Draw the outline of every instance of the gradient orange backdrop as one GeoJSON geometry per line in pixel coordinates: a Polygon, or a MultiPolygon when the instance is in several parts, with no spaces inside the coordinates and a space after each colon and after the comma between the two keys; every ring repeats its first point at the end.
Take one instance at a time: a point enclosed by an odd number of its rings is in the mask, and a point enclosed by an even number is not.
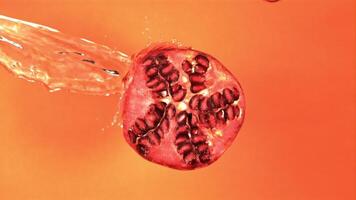
{"type": "Polygon", "coordinates": [[[0,5],[0,14],[51,26],[71,35],[85,38],[114,47],[129,54],[137,53],[150,42],[176,40],[216,56],[238,77],[245,91],[247,102],[247,113],[245,122],[236,141],[220,160],[209,167],[194,171],[176,171],[147,162],[136,154],[124,141],[120,128],[109,126],[118,104],[118,96],[103,97],[74,94],[63,92],[50,93],[40,84],[26,82],[11,75],[4,68],[0,68],[0,200],[76,200],[159,199],[291,200],[356,200],[356,65],[355,0],[282,0],[276,3],[269,3],[263,0],[209,1],[181,1],[55,0],[1,0],[0,5]]]}

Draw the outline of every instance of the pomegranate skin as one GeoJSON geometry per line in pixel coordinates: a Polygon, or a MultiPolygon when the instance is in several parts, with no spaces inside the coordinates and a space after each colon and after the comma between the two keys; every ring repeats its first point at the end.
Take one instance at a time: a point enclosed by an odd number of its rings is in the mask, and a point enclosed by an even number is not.
{"type": "Polygon", "coordinates": [[[154,163],[176,169],[183,170],[191,170],[207,166],[216,161],[234,141],[243,123],[245,114],[245,105],[244,94],[238,81],[217,59],[200,51],[171,44],[155,44],[145,49],[133,56],[133,66],[124,79],[125,87],[122,104],[123,132],[127,143],[142,157],[154,163]]]}

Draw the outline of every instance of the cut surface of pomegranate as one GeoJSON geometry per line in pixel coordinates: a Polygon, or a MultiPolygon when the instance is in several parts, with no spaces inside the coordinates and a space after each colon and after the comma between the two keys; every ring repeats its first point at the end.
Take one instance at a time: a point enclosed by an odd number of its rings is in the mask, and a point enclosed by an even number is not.
{"type": "Polygon", "coordinates": [[[159,44],[150,47],[140,52],[133,58],[133,66],[125,78],[126,89],[123,99],[123,125],[124,135],[128,143],[143,157],[148,160],[171,168],[188,170],[206,166],[217,160],[231,144],[235,138],[243,122],[245,111],[244,96],[240,85],[234,76],[215,58],[205,53],[192,49],[166,44],[159,44]]]}

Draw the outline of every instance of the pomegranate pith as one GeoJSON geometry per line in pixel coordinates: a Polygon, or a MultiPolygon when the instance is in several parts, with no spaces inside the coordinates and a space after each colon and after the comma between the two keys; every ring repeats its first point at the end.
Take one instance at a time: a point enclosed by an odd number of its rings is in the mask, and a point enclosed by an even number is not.
{"type": "Polygon", "coordinates": [[[125,137],[130,146],[144,158],[155,163],[177,169],[194,169],[206,166],[216,161],[231,144],[238,132],[243,122],[245,110],[244,95],[238,82],[232,74],[215,58],[205,53],[188,48],[180,47],[173,45],[154,45],[135,55],[132,68],[126,77],[126,89],[123,99],[123,129],[125,137]]]}

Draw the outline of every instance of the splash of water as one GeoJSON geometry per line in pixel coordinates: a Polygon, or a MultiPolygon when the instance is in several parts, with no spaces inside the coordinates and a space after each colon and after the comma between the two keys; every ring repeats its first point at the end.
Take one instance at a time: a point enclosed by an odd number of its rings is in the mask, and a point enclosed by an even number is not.
{"type": "Polygon", "coordinates": [[[0,64],[7,68],[12,73],[21,78],[31,81],[37,81],[41,82],[48,87],[51,91],[66,90],[88,94],[101,95],[121,94],[123,89],[122,79],[127,72],[131,63],[130,58],[125,54],[119,51],[114,50],[104,45],[97,44],[89,40],[82,38],[77,38],[66,35],[55,29],[45,26],[0,15],[0,64]]]}

